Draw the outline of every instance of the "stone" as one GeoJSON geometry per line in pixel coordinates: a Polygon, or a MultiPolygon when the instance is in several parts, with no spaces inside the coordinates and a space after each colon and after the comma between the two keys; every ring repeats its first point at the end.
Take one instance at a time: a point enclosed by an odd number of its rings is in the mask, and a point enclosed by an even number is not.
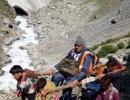
{"type": "Polygon", "coordinates": [[[112,19],[111,22],[111,24],[116,24],[118,22],[114,19],[112,19]]]}
{"type": "Polygon", "coordinates": [[[2,70],[0,70],[0,75],[1,77],[4,73],[4,71],[2,70]]]}

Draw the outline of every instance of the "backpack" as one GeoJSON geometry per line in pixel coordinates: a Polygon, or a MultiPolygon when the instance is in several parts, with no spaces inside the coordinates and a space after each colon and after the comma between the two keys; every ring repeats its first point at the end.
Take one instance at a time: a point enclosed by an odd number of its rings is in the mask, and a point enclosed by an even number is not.
{"type": "MultiPolygon", "coordinates": [[[[66,58],[62,59],[60,63],[59,64],[60,68],[59,66],[59,72],[64,76],[71,76],[69,77],[74,76],[75,76],[79,74],[79,73],[82,69],[83,66],[80,65],[83,65],[84,60],[88,53],[89,54],[90,54],[92,58],[92,66],[95,64],[96,60],[96,55],[93,53],[89,53],[91,52],[87,51],[83,53],[80,59],[80,61],[77,61],[70,58],[66,58]]],[[[93,68],[89,68],[89,72],[91,69],[91,72],[93,68]]]]}
{"type": "Polygon", "coordinates": [[[79,61],[77,61],[67,58],[65,58],[61,60],[60,65],[59,71],[62,75],[67,76],[71,76],[69,77],[73,76],[78,75],[79,71],[79,61]]]}

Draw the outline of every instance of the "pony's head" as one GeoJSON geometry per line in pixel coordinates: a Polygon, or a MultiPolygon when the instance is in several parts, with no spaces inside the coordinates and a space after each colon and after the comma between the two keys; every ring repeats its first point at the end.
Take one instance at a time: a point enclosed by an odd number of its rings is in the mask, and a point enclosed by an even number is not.
{"type": "Polygon", "coordinates": [[[113,56],[109,56],[108,59],[108,63],[107,61],[106,65],[109,71],[112,71],[117,69],[121,69],[123,67],[121,63],[114,57],[113,56]]]}

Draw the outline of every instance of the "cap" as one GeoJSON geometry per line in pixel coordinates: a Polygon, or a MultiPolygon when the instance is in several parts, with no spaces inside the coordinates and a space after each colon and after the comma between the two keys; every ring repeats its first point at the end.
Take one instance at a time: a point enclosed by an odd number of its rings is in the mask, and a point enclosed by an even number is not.
{"type": "Polygon", "coordinates": [[[80,45],[85,46],[84,40],[81,36],[77,36],[76,39],[75,44],[76,44],[80,45]]]}

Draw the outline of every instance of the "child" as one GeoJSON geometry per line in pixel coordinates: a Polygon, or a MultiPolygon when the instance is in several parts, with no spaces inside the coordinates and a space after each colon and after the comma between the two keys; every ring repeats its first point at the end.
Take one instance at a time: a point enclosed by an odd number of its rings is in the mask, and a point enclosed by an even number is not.
{"type": "Polygon", "coordinates": [[[21,99],[23,100],[27,100],[25,99],[30,100],[35,100],[35,88],[36,82],[37,81],[33,80],[37,78],[33,78],[41,75],[43,74],[37,73],[34,71],[32,71],[28,69],[22,69],[22,67],[18,65],[14,65],[11,69],[10,72],[17,81],[18,81],[17,86],[16,96],[21,96],[21,99]]]}
{"type": "Polygon", "coordinates": [[[36,100],[60,100],[58,99],[58,95],[56,92],[52,92],[51,94],[51,90],[54,91],[52,90],[56,89],[56,87],[54,83],[50,81],[48,81],[44,78],[40,78],[38,81],[36,87],[37,85],[36,89],[37,95],[36,96],[36,100]]]}
{"type": "Polygon", "coordinates": [[[122,71],[126,68],[124,67],[123,66],[115,57],[111,56],[108,57],[108,63],[107,61],[106,65],[110,73],[108,73],[111,79],[111,81],[114,87],[120,92],[121,92],[120,89],[120,84],[122,80],[121,79],[121,72],[119,71],[122,71]],[[118,72],[118,73],[117,74],[117,72],[118,72]]]}
{"type": "Polygon", "coordinates": [[[38,74],[34,71],[32,71],[28,69],[23,70],[21,66],[17,65],[15,65],[11,68],[10,72],[17,81],[18,81],[17,86],[16,96],[21,96],[21,99],[24,100],[28,99],[29,100],[36,100],[34,99],[35,97],[35,83],[32,79],[32,77],[35,77],[39,75],[40,74],[38,74]]]}
{"type": "Polygon", "coordinates": [[[107,75],[105,75],[101,80],[100,84],[101,82],[101,88],[96,100],[120,100],[119,95],[119,93],[117,89],[111,84],[111,80],[109,76],[107,75]]]}

